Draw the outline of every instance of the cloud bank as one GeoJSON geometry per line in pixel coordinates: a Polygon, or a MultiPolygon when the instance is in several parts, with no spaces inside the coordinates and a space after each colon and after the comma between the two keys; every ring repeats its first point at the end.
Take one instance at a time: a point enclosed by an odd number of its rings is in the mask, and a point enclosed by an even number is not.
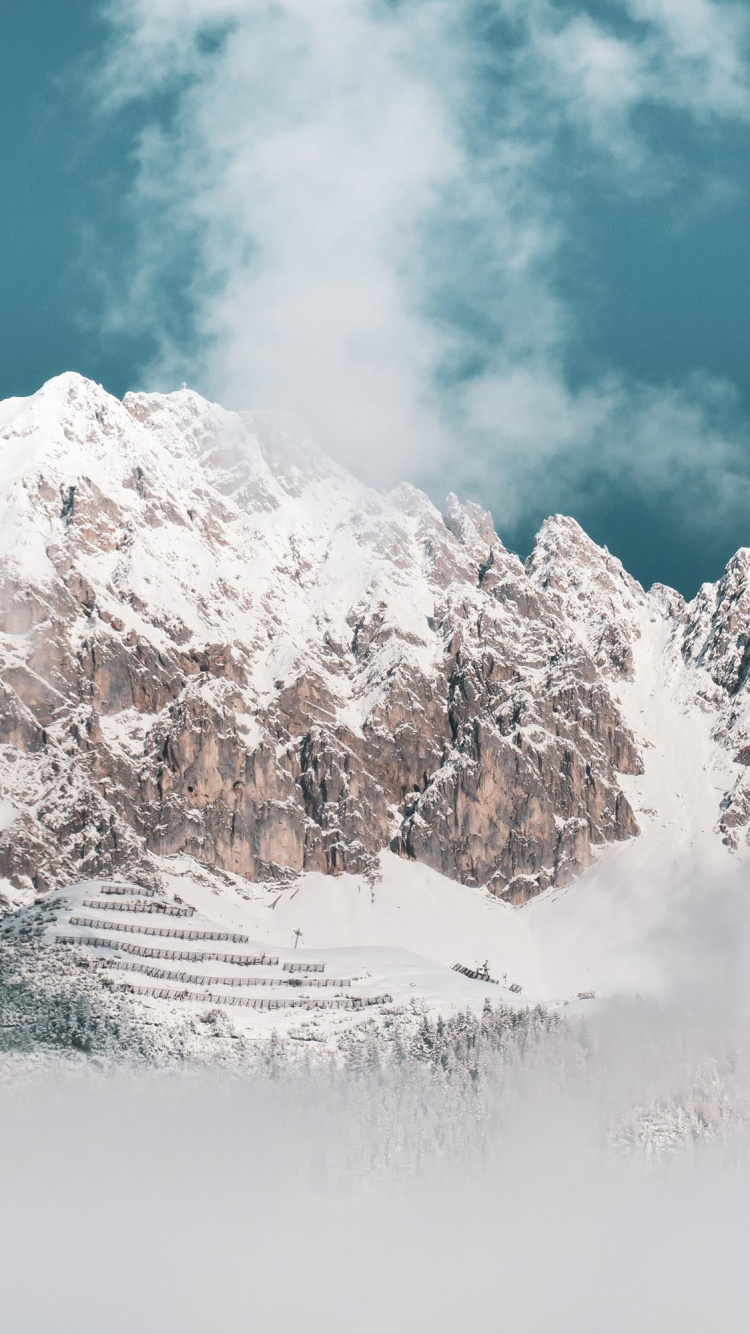
{"type": "MultiPolygon", "coordinates": [[[[111,115],[138,108],[131,208],[139,239],[132,277],[110,302],[111,324],[148,327],[159,349],[147,373],[152,385],[189,380],[231,407],[291,407],[326,448],[373,481],[392,484],[407,475],[437,489],[444,483],[490,498],[498,523],[513,522],[530,508],[573,508],[588,487],[617,484],[653,497],[684,487],[698,526],[746,509],[749,496],[747,434],[732,386],[699,374],[674,385],[635,383],[613,367],[592,365],[584,376],[571,374],[571,358],[582,337],[579,311],[560,293],[565,250],[576,238],[575,184],[585,179],[606,193],[660,195],[691,168],[662,134],[666,115],[686,133],[719,133],[750,124],[750,14],[745,6],[720,0],[627,0],[583,6],[539,0],[316,0],[110,0],[111,47],[96,93],[111,115]]],[[[709,175],[695,179],[695,200],[725,186],[709,175]]]]}
{"type": "Polygon", "coordinates": [[[566,1043],[565,1037],[497,1073],[484,1100],[470,1084],[464,1094],[414,1062],[357,1076],[295,1075],[278,1083],[227,1078],[39,1069],[6,1089],[0,1112],[0,1169],[4,1205],[0,1222],[0,1273],[5,1321],[15,1334],[183,1333],[228,1327],[284,1334],[302,1328],[315,1334],[345,1327],[366,1334],[511,1327],[520,1334],[615,1334],[672,1329],[699,1334],[711,1323],[729,1334],[746,1329],[747,1142],[741,1135],[658,1161],[607,1150],[599,1138],[609,1119],[637,1093],[668,1098],[707,1056],[710,1069],[692,1109],[696,1129],[742,1085],[747,1108],[747,1052],[726,1054],[699,1035],[646,1010],[566,1043]],[[395,1149],[396,1171],[383,1166],[384,1147],[395,1149]],[[472,1133],[482,1121],[481,1145],[472,1133]]]}

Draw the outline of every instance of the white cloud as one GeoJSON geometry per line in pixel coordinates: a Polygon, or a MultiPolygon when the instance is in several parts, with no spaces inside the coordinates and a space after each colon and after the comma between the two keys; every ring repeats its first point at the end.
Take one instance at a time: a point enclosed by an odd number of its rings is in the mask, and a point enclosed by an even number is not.
{"type": "MultiPolygon", "coordinates": [[[[144,70],[144,93],[153,88],[163,55],[172,73],[177,59],[189,80],[170,128],[144,136],[140,147],[139,205],[161,196],[174,226],[198,234],[199,268],[192,281],[199,333],[206,348],[204,375],[216,395],[231,405],[291,405],[336,451],[360,457],[375,446],[387,471],[419,442],[426,454],[443,447],[443,429],[425,394],[431,374],[449,340],[414,311],[405,296],[405,278],[421,222],[446,184],[460,171],[460,154],[437,89],[411,65],[415,44],[431,37],[420,13],[414,24],[372,20],[364,3],[329,0],[310,9],[292,0],[276,8],[253,2],[236,8],[236,23],[219,52],[198,56],[194,39],[204,19],[225,19],[228,6],[191,2],[154,13],[151,5],[125,10],[131,36],[112,69],[115,88],[132,89],[136,69],[144,70]]],[[[165,345],[158,373],[177,375],[184,350],[165,345]]],[[[148,274],[165,256],[151,253],[150,220],[144,266],[148,274]]]]}
{"type": "Polygon", "coordinates": [[[499,0],[494,16],[509,25],[513,39],[499,46],[488,27],[488,7],[421,0],[112,0],[113,44],[101,94],[111,107],[141,97],[146,117],[132,202],[142,238],[128,305],[112,318],[147,320],[162,346],[150,377],[160,383],[190,378],[229,405],[283,406],[297,410],[326,447],[373,479],[388,482],[441,468],[458,478],[490,469],[510,508],[523,506],[551,459],[572,495],[591,452],[649,486],[670,485],[675,464],[711,474],[718,491],[738,465],[737,444],[718,427],[715,390],[700,386],[645,388],[613,374],[573,392],[564,376],[565,351],[576,332],[572,313],[557,294],[560,243],[575,225],[557,154],[560,126],[571,127],[612,172],[610,188],[660,185],[665,163],[634,115],[641,107],[660,104],[695,119],[749,117],[748,11],[720,0],[622,0],[617,26],[543,0],[499,0]],[[164,318],[163,282],[183,248],[192,258],[182,277],[195,316],[192,342],[164,318]]]}
{"type": "Polygon", "coordinates": [[[750,13],[745,5],[718,0],[628,0],[628,9],[634,18],[651,26],[652,38],[652,76],[651,95],[663,101],[684,105],[700,116],[727,115],[750,119],[750,80],[748,68],[750,53],[750,13]]]}

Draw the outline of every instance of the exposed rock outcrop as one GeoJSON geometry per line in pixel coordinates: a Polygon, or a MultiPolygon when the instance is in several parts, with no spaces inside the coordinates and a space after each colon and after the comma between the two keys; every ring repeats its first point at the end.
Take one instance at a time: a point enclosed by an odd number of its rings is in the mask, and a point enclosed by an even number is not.
{"type": "Polygon", "coordinates": [[[721,801],[718,828],[728,846],[736,848],[742,834],[746,837],[750,820],[750,776],[747,767],[750,762],[750,549],[742,548],[730,559],[723,576],[716,584],[704,584],[679,621],[675,636],[684,660],[707,678],[701,694],[719,711],[715,736],[731,753],[737,767],[737,780],[721,801]]]}

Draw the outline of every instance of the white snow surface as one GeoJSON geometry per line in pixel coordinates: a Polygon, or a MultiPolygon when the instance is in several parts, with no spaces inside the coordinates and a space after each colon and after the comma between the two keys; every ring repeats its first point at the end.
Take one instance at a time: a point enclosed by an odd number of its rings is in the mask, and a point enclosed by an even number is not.
{"type": "MultiPolygon", "coordinates": [[[[221,1004],[239,996],[273,1001],[281,1007],[269,1011],[231,1006],[231,1021],[261,1038],[299,1028],[300,1020],[327,1036],[389,1006],[404,1007],[416,1002],[446,1016],[467,1009],[481,1010],[486,1001],[524,1006],[529,1000],[508,986],[475,980],[457,972],[448,963],[455,904],[439,904],[444,884],[466,896],[472,892],[432,874],[414,877],[409,866],[398,867],[396,876],[385,877],[383,899],[351,876],[338,885],[350,901],[347,913],[340,894],[329,895],[330,877],[309,875],[280,902],[278,891],[265,886],[218,887],[187,862],[165,871],[164,884],[179,890],[179,903],[195,905],[194,915],[180,918],[126,910],[140,895],[136,885],[126,897],[123,881],[106,903],[113,882],[91,881],[56,891],[47,899],[52,909],[43,935],[48,943],[80,941],[78,948],[103,962],[107,977],[127,994],[133,985],[188,992],[190,1000],[138,995],[135,1003],[179,1019],[190,1002],[221,1004]],[[146,933],[145,927],[234,934],[236,940],[185,940],[146,933]],[[179,951],[194,956],[177,960],[134,956],[133,947],[179,951]],[[199,956],[204,954],[265,957],[270,961],[250,966],[199,956]],[[441,914],[430,936],[420,932],[419,916],[438,904],[441,914]],[[344,997],[379,1002],[362,1010],[324,1008],[344,997]],[[301,972],[290,990],[288,967],[323,966],[308,977],[327,980],[322,988],[301,972]],[[371,908],[378,902],[378,914],[359,913],[365,894],[371,908]],[[287,1000],[309,1003],[309,1009],[283,1008],[287,1000]],[[403,907],[410,918],[401,932],[397,918],[403,907]],[[410,941],[428,944],[429,953],[410,948],[410,941]],[[157,967],[164,976],[149,976],[144,969],[157,967]],[[306,896],[297,904],[299,890],[306,896]]],[[[483,913],[491,912],[493,905],[476,897],[474,917],[455,941],[457,948],[480,939],[483,913]]]]}

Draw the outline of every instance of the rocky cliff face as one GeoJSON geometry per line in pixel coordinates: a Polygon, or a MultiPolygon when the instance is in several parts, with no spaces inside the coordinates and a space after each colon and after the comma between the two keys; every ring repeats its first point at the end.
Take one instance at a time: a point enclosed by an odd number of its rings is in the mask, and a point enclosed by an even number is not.
{"type": "Polygon", "coordinates": [[[699,693],[705,707],[716,711],[715,740],[729,751],[737,767],[736,782],[721,800],[718,830],[730,848],[737,848],[741,835],[746,837],[750,818],[750,627],[750,550],[742,548],[732,557],[722,578],[715,584],[704,584],[675,627],[674,642],[686,663],[695,670],[701,685],[699,693]]]}
{"type": "Polygon", "coordinates": [[[728,701],[745,689],[746,574],[738,569],[724,589],[703,592],[688,611],[667,589],[647,594],[569,518],[548,519],[525,568],[499,541],[489,515],[450,496],[442,516],[425,496],[407,485],[386,496],[365,488],[320,453],[296,423],[281,418],[230,414],[190,393],[126,396],[122,404],[80,377],[66,374],[30,398],[0,404],[0,874],[16,889],[32,891],[118,870],[145,879],[155,857],[180,853],[255,881],[303,871],[375,870],[377,854],[388,846],[468,884],[485,885],[515,904],[577,876],[598,844],[637,836],[638,827],[619,778],[641,771],[641,755],[616,701],[617,682],[633,674],[633,651],[644,617],[674,624],[674,643],[728,701]]]}

